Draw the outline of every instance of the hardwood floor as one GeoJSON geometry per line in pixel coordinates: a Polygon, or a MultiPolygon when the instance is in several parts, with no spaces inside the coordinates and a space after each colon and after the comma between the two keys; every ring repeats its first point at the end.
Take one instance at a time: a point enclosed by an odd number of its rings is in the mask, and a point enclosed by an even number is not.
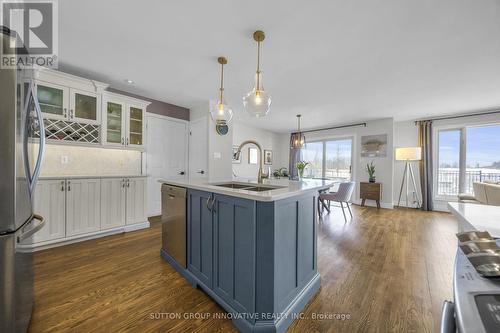
{"type": "MultiPolygon", "coordinates": [[[[353,220],[344,223],[340,208],[336,208],[319,223],[318,265],[322,280],[322,288],[304,310],[304,317],[295,321],[288,332],[438,332],[442,300],[452,298],[452,270],[456,244],[456,222],[452,215],[444,213],[431,213],[404,209],[390,210],[353,206],[353,220]],[[347,314],[350,319],[311,319],[319,314],[347,314]]],[[[160,258],[161,226],[153,221],[151,229],[106,237],[39,252],[35,254],[35,305],[30,332],[237,332],[230,320],[213,318],[225,314],[223,310],[199,289],[195,289],[172,268],[160,258]],[[185,313],[209,314],[210,318],[183,319],[185,313]],[[169,315],[182,317],[171,319],[169,315]]]]}

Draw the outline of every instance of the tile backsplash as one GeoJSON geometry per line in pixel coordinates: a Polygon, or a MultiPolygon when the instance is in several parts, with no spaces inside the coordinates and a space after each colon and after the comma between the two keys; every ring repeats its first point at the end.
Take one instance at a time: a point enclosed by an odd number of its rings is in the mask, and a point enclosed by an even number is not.
{"type": "Polygon", "coordinates": [[[141,174],[142,154],[140,151],[114,149],[94,147],[84,147],[65,145],[47,144],[41,171],[41,176],[80,175],[98,176],[101,175],[120,175],[141,174]]]}

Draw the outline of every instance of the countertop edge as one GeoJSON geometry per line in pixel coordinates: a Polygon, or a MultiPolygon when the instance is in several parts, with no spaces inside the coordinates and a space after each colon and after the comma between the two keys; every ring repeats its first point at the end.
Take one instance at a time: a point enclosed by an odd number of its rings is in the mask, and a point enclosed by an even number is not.
{"type": "Polygon", "coordinates": [[[500,206],[494,206],[471,203],[448,202],[448,207],[453,215],[457,218],[459,222],[458,227],[458,232],[472,231],[475,230],[483,231],[487,231],[494,237],[500,237],[500,225],[495,225],[493,226],[489,223],[485,223],[480,221],[472,220],[466,216],[464,214],[460,208],[460,205],[465,205],[466,209],[470,205],[475,205],[474,207],[478,206],[480,208],[483,206],[487,206],[488,209],[492,209],[494,207],[498,208],[498,213],[500,216],[500,206]]]}
{"type": "Polygon", "coordinates": [[[171,180],[160,179],[158,182],[175,186],[190,188],[196,190],[204,191],[209,192],[241,198],[263,202],[271,202],[288,198],[296,196],[329,188],[333,185],[331,184],[327,184],[315,186],[308,188],[289,192],[285,193],[267,194],[261,193],[263,192],[258,192],[259,194],[236,192],[233,189],[204,184],[188,184],[181,182],[176,182],[175,180],[171,180]]]}

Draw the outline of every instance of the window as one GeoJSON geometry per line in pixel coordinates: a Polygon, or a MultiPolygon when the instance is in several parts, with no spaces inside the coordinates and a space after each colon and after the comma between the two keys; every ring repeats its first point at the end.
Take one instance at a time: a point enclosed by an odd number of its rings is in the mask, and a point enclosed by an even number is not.
{"type": "Polygon", "coordinates": [[[306,147],[302,151],[302,159],[307,162],[309,162],[309,166],[305,170],[304,176],[310,178],[322,178],[323,170],[323,142],[310,142],[312,143],[307,143],[306,147]]]}
{"type": "Polygon", "coordinates": [[[438,138],[439,145],[438,152],[438,195],[443,196],[449,196],[458,195],[459,191],[459,176],[460,148],[460,144],[461,130],[454,129],[452,130],[445,130],[439,131],[438,138]]]}
{"type": "Polygon", "coordinates": [[[493,181],[500,182],[500,125],[490,125],[486,126],[464,127],[454,129],[438,130],[438,156],[437,179],[437,195],[442,197],[455,196],[461,193],[473,194],[473,183],[483,181],[493,181]]]}
{"type": "Polygon", "coordinates": [[[338,178],[344,180],[351,180],[352,152],[352,138],[343,138],[345,139],[326,140],[307,143],[306,147],[302,151],[302,159],[311,164],[306,168],[305,177],[314,178],[338,178]]]}
{"type": "Polygon", "coordinates": [[[325,155],[326,155],[325,164],[325,169],[324,178],[340,178],[348,180],[352,179],[351,178],[351,169],[352,139],[342,139],[344,140],[325,141],[326,148],[325,155]]]}

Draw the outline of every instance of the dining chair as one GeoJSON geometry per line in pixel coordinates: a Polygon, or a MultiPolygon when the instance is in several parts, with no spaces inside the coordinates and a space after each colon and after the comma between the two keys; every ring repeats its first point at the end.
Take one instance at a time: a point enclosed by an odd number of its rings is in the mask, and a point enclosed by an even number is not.
{"type": "Polygon", "coordinates": [[[330,204],[332,201],[340,203],[344,217],[344,218],[347,223],[347,220],[343,204],[345,202],[352,219],[353,215],[350,209],[349,202],[355,187],[355,182],[351,181],[352,182],[344,182],[340,183],[337,192],[322,193],[321,192],[319,196],[320,206],[326,208],[329,213],[330,211],[330,204]],[[329,203],[325,205],[325,201],[329,203]]]}

